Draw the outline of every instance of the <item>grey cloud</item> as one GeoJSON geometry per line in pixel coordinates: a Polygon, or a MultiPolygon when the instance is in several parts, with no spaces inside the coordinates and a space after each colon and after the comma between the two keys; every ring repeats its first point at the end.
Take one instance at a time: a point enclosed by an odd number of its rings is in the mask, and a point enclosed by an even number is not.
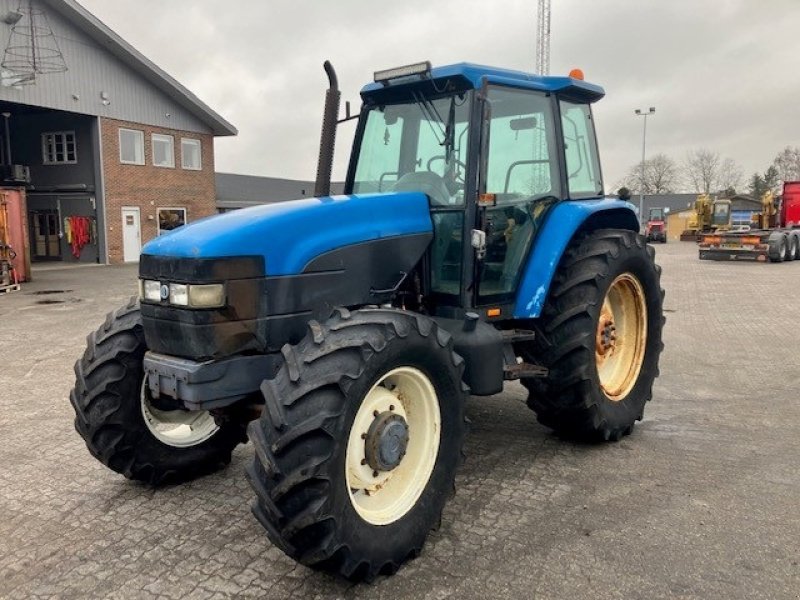
{"type": "MultiPolygon", "coordinates": [[[[320,64],[329,57],[337,67],[345,98],[357,103],[359,90],[376,69],[427,59],[438,65],[465,60],[530,71],[534,62],[536,3],[530,0],[373,2],[344,0],[338,2],[234,0],[226,3],[210,0],[81,0],[87,8],[237,126],[241,135],[217,142],[217,170],[299,178],[313,177],[325,80],[320,64]]],[[[783,145],[800,145],[800,116],[797,108],[800,82],[795,75],[799,47],[800,5],[796,0],[671,0],[553,0],[552,73],[564,73],[579,65],[591,81],[604,85],[608,95],[595,107],[606,183],[612,185],[641,157],[641,120],[633,115],[633,108],[657,106],[657,115],[648,121],[648,154],[665,153],[680,161],[690,148],[706,147],[739,161],[747,173],[764,170],[783,145]]],[[[353,127],[340,133],[335,176],[343,177],[353,127]]]]}

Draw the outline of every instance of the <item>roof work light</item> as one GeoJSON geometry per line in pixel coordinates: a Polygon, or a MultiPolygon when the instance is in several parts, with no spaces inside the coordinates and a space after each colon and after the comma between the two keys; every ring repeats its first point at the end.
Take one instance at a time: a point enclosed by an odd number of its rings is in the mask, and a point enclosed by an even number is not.
{"type": "Polygon", "coordinates": [[[374,72],[374,80],[376,83],[385,82],[394,79],[416,75],[425,75],[430,73],[431,69],[431,65],[430,61],[425,61],[417,63],[389,69],[374,72]]]}

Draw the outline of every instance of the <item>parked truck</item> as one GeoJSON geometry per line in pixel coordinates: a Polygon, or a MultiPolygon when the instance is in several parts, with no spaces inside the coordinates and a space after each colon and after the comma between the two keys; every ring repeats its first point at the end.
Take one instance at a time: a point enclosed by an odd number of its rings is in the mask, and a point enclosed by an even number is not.
{"type": "Polygon", "coordinates": [[[701,235],[698,242],[700,259],[724,261],[729,260],[743,260],[765,262],[781,262],[800,259],[800,181],[786,181],[783,186],[783,191],[781,197],[776,197],[770,192],[766,192],[761,199],[761,211],[754,216],[753,227],[734,230],[718,230],[701,235]]]}

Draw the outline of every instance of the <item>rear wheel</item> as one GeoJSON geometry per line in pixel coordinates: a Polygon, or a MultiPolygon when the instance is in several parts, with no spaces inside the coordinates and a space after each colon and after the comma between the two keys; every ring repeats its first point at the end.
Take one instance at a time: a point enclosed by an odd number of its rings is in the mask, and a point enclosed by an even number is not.
{"type": "Polygon", "coordinates": [[[87,338],[87,350],[75,366],[76,380],[70,399],[76,414],[75,427],[84,440],[91,454],[106,466],[128,478],[155,484],[184,481],[218,470],[230,462],[232,450],[239,443],[246,442],[244,419],[229,419],[220,425],[208,411],[187,411],[158,404],[150,397],[142,363],[146,349],[138,302],[132,298],[128,305],[108,315],[104,324],[87,338]]]}
{"type": "Polygon", "coordinates": [[[528,404],[536,413],[540,422],[567,436],[595,440],[617,440],[623,435],[630,433],[636,420],[641,420],[646,402],[651,399],[653,382],[658,373],[658,359],[663,346],[661,338],[663,323],[663,292],[660,287],[660,267],[654,263],[654,250],[645,244],[642,236],[630,231],[599,230],[573,242],[565,253],[551,287],[551,292],[537,325],[540,333],[534,341],[521,344],[518,351],[528,361],[546,366],[550,372],[546,379],[522,380],[530,392],[528,404]]]}
{"type": "Polygon", "coordinates": [[[787,260],[800,260],[800,236],[796,235],[791,235],[787,237],[788,241],[787,260]]]}
{"type": "Polygon", "coordinates": [[[783,262],[787,260],[788,248],[788,240],[786,235],[781,235],[778,239],[774,240],[769,244],[768,255],[770,262],[783,262]]]}
{"type": "Polygon", "coordinates": [[[460,461],[465,427],[464,412],[463,360],[453,352],[452,339],[427,317],[401,311],[372,309],[350,312],[340,309],[339,315],[322,325],[312,321],[309,335],[296,346],[283,346],[284,364],[275,378],[262,385],[266,406],[259,421],[251,423],[249,433],[257,454],[246,473],[257,496],[252,509],[273,543],[291,557],[310,567],[331,571],[353,579],[372,579],[381,573],[394,573],[402,563],[419,553],[430,530],[439,522],[444,505],[453,488],[456,468],[460,461]]]}

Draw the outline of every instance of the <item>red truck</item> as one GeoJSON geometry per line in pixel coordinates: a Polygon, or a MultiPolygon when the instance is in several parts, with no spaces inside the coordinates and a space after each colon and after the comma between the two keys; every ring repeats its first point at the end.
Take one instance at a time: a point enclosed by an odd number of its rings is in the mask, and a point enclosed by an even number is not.
{"type": "Polygon", "coordinates": [[[786,181],[783,186],[783,193],[777,200],[770,191],[762,196],[762,211],[754,216],[754,228],[746,227],[737,230],[717,231],[700,236],[698,242],[700,259],[713,260],[751,260],[763,262],[781,262],[795,260],[800,260],[800,181],[786,181]]]}
{"type": "Polygon", "coordinates": [[[657,241],[663,243],[667,242],[666,224],[664,208],[651,208],[649,212],[649,217],[645,227],[645,236],[647,241],[650,242],[657,241]]]}

